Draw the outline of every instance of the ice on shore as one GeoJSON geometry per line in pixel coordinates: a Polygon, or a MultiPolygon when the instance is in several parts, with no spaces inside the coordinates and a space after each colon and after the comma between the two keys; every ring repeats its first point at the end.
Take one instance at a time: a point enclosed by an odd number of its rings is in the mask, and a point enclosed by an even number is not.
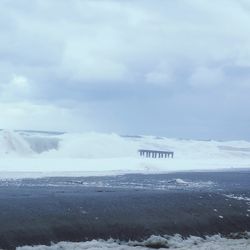
{"type": "Polygon", "coordinates": [[[2,130],[0,133],[0,173],[1,178],[8,178],[12,176],[33,177],[51,176],[58,175],[62,176],[75,175],[77,171],[79,175],[98,175],[130,173],[155,173],[176,171],[197,170],[206,170],[250,168],[250,142],[246,141],[206,141],[188,140],[149,136],[122,136],[115,134],[85,133],[80,134],[62,133],[21,131],[17,132],[2,130]],[[174,151],[174,159],[160,159],[144,158],[139,156],[137,150],[142,148],[146,149],[174,151]]]}

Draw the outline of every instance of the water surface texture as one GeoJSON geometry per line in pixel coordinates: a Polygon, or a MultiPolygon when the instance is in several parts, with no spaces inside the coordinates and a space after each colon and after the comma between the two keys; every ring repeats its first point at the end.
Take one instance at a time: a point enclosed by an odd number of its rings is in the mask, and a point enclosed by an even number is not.
{"type": "Polygon", "coordinates": [[[94,239],[107,239],[111,238],[123,240],[142,240],[147,238],[151,235],[173,235],[177,233],[186,236],[193,235],[202,236],[220,233],[227,236],[234,232],[250,231],[250,171],[239,171],[237,172],[194,172],[148,175],[127,175],[104,177],[56,177],[36,179],[10,180],[0,180],[0,247],[6,249],[15,249],[16,246],[46,244],[62,241],[84,241],[94,239]]]}

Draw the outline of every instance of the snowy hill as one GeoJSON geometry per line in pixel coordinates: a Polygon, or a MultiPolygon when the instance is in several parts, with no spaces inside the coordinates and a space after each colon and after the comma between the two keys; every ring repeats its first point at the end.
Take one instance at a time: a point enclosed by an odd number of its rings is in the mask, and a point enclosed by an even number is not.
{"type": "Polygon", "coordinates": [[[0,133],[0,171],[4,172],[13,171],[17,171],[68,172],[96,172],[104,174],[108,172],[152,172],[167,171],[190,170],[201,169],[199,170],[229,168],[243,168],[250,167],[250,142],[244,141],[202,141],[174,139],[150,136],[120,136],[116,134],[85,133],[79,134],[28,131],[17,131],[17,132],[2,130],[0,133]],[[141,148],[157,150],[167,150],[174,151],[175,155],[174,159],[150,159],[139,157],[137,150],[141,148]]]}

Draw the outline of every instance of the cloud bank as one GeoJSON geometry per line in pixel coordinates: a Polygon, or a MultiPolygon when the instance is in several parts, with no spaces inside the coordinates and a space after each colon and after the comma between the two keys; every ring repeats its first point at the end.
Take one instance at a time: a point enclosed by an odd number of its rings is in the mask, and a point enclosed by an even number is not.
{"type": "Polygon", "coordinates": [[[153,2],[148,0],[128,1],[97,0],[75,1],[23,0],[17,2],[1,1],[0,6],[0,106],[1,114],[0,121],[1,127],[62,130],[75,131],[95,130],[103,132],[114,132],[126,134],[155,134],[176,137],[184,137],[230,139],[250,139],[250,97],[250,5],[249,1],[241,0],[200,1],[196,0],[172,1],[157,0],[153,2]]]}

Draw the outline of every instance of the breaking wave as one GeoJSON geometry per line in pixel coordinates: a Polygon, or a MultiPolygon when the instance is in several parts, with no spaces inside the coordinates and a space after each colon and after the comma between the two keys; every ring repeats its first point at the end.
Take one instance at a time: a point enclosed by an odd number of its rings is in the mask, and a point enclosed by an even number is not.
{"type": "Polygon", "coordinates": [[[17,250],[83,250],[96,250],[100,249],[107,250],[111,249],[122,250],[131,250],[136,249],[136,250],[159,249],[167,249],[188,250],[186,249],[195,250],[222,250],[226,249],[239,250],[245,250],[250,249],[250,233],[245,233],[240,237],[236,237],[226,238],[219,235],[209,236],[204,238],[193,236],[184,239],[181,235],[169,236],[151,236],[146,240],[141,242],[137,241],[133,241],[125,242],[120,241],[111,239],[106,241],[102,240],[95,240],[83,242],[61,242],[47,246],[42,245],[36,246],[28,246],[18,247],[17,250]]]}
{"type": "Polygon", "coordinates": [[[62,157],[77,158],[99,158],[122,157],[134,157],[138,156],[136,151],[140,148],[162,150],[170,150],[175,152],[175,158],[185,159],[206,159],[210,158],[214,159],[243,158],[249,159],[250,155],[250,142],[244,141],[229,141],[225,142],[213,141],[205,141],[185,140],[165,138],[158,139],[152,136],[146,136],[126,137],[115,134],[87,133],[81,133],[77,134],[71,133],[65,133],[30,131],[18,131],[0,130],[0,155],[11,155],[28,156],[53,157],[58,158],[62,157]]]}
{"type": "Polygon", "coordinates": [[[211,181],[186,181],[182,179],[175,179],[165,180],[164,175],[162,178],[151,176],[148,179],[146,176],[142,179],[140,178],[136,179],[128,175],[122,175],[113,177],[111,176],[104,178],[93,178],[76,177],[60,178],[56,177],[42,178],[38,179],[35,183],[31,180],[26,178],[14,179],[0,179],[0,187],[9,186],[17,186],[30,187],[35,186],[46,187],[57,186],[62,187],[77,186],[86,187],[109,188],[129,189],[154,190],[201,190],[205,189],[208,190],[217,186],[211,181]]]}

